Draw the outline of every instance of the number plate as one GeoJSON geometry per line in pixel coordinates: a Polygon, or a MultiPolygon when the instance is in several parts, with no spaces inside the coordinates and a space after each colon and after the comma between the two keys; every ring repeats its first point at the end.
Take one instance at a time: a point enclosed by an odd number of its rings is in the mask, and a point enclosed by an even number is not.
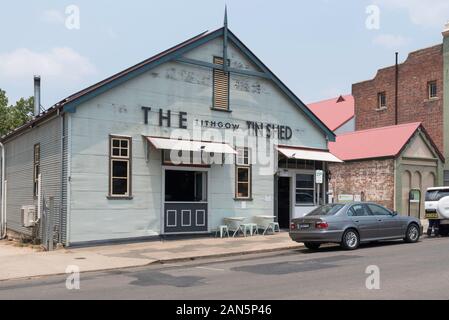
{"type": "Polygon", "coordinates": [[[425,214],[425,219],[437,219],[439,218],[438,213],[432,213],[430,212],[425,214]]]}
{"type": "Polygon", "coordinates": [[[298,227],[300,229],[306,229],[310,228],[310,224],[299,224],[298,227]]]}

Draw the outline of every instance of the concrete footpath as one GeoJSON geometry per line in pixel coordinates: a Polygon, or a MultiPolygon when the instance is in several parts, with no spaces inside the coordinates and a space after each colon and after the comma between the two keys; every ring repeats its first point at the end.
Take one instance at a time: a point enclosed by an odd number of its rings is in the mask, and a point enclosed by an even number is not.
{"type": "Polygon", "coordinates": [[[50,252],[41,252],[28,247],[17,247],[14,242],[6,241],[0,241],[0,281],[52,275],[65,274],[67,266],[77,266],[81,272],[108,270],[149,265],[153,263],[165,263],[185,260],[268,252],[302,247],[302,244],[291,241],[287,232],[272,235],[248,237],[228,238],[223,239],[210,237],[206,238],[183,240],[166,240],[80,248],[61,249],[50,252]]]}

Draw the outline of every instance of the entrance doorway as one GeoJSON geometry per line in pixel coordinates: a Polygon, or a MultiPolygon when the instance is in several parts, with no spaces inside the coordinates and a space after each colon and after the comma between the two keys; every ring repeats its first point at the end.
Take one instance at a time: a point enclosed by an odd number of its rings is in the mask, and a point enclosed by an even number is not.
{"type": "Polygon", "coordinates": [[[279,225],[281,229],[289,229],[290,225],[290,221],[291,199],[291,187],[290,189],[291,177],[278,177],[278,186],[277,190],[278,194],[277,205],[278,206],[277,211],[277,215],[279,225]]]}
{"type": "Polygon", "coordinates": [[[179,170],[172,170],[166,169],[164,182],[165,186],[164,201],[164,233],[199,233],[208,231],[208,213],[207,190],[207,172],[203,171],[179,170]]]}

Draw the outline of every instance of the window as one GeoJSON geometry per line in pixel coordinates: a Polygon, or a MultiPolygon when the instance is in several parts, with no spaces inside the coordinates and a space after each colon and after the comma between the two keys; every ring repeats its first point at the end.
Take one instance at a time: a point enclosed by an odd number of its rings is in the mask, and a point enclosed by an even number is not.
{"type": "Polygon", "coordinates": [[[40,144],[36,144],[35,146],[34,144],[33,173],[33,194],[36,198],[39,192],[39,176],[41,171],[40,168],[40,159],[41,161],[40,152],[40,144]]]}
{"type": "Polygon", "coordinates": [[[111,136],[110,139],[110,189],[109,193],[110,197],[131,197],[131,181],[130,183],[131,175],[131,138],[111,136]]]}
{"type": "Polygon", "coordinates": [[[330,204],[322,206],[321,206],[312,211],[311,213],[307,214],[307,216],[332,216],[338,213],[344,206],[343,204],[330,204]]]}
{"type": "Polygon", "coordinates": [[[379,93],[378,94],[378,109],[383,109],[387,108],[386,92],[381,92],[379,93]]]}
{"type": "MultiPolygon", "coordinates": [[[[229,83],[230,79],[229,77],[229,73],[225,73],[223,70],[217,69],[213,69],[213,108],[221,110],[229,110],[229,83]]],[[[219,65],[224,65],[223,58],[214,57],[213,63],[219,65]]]]}
{"type": "Polygon", "coordinates": [[[387,210],[387,209],[377,205],[372,204],[368,204],[368,208],[370,209],[372,215],[377,216],[386,216],[391,215],[391,212],[387,210]]]}
{"type": "Polygon", "coordinates": [[[296,174],[296,206],[307,205],[315,205],[315,187],[314,174],[296,174]]]}
{"type": "Polygon", "coordinates": [[[207,201],[207,172],[201,172],[178,170],[165,170],[165,202],[203,202],[207,201]]]}
{"type": "Polygon", "coordinates": [[[427,191],[425,201],[438,201],[443,198],[449,196],[449,189],[443,189],[439,190],[431,190],[427,191]]]}
{"type": "Polygon", "coordinates": [[[235,194],[236,199],[247,199],[251,198],[251,183],[252,175],[251,171],[250,152],[248,148],[236,148],[237,152],[236,159],[236,196],[235,194]]]}
{"type": "Polygon", "coordinates": [[[437,83],[436,81],[432,81],[428,83],[428,93],[429,99],[432,99],[437,98],[437,83]]]}
{"type": "Polygon", "coordinates": [[[366,206],[362,204],[357,204],[359,205],[354,205],[347,211],[348,216],[355,217],[368,216],[370,215],[368,210],[366,206]]]}
{"type": "Polygon", "coordinates": [[[162,150],[162,159],[163,165],[172,166],[182,165],[183,166],[199,166],[208,167],[213,159],[215,153],[207,153],[190,151],[174,150],[162,150]]]}

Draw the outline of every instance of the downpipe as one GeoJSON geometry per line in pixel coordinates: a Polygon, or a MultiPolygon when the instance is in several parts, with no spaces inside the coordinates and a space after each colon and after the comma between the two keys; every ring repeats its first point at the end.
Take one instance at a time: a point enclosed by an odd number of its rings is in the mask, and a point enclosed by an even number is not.
{"type": "Polygon", "coordinates": [[[5,179],[5,149],[4,145],[0,141],[0,148],[2,149],[1,154],[1,164],[2,162],[1,169],[1,195],[0,200],[1,198],[0,222],[0,239],[4,239],[6,236],[6,200],[5,179]]]}

